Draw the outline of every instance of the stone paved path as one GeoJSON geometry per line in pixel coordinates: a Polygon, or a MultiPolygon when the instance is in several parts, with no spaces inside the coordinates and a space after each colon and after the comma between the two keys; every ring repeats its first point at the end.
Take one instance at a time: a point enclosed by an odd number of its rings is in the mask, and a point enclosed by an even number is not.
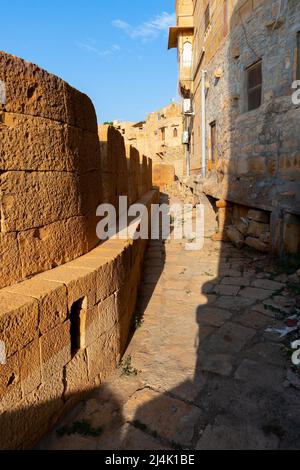
{"type": "Polygon", "coordinates": [[[295,302],[285,289],[286,275],[275,276],[265,256],[255,253],[239,251],[231,245],[211,241],[210,234],[215,228],[215,221],[208,217],[207,222],[205,247],[201,253],[184,251],[184,242],[172,241],[164,245],[160,240],[151,242],[145,259],[144,276],[137,313],[144,315],[141,325],[135,333],[126,353],[128,376],[122,374],[122,369],[117,370],[108,383],[103,385],[72,411],[59,426],[85,420],[93,427],[101,427],[103,431],[99,437],[74,435],[58,437],[55,430],[38,446],[44,449],[102,449],[153,450],[179,448],[188,449],[295,449],[300,447],[300,391],[287,384],[286,377],[290,359],[283,354],[278,335],[264,331],[269,326],[282,326],[282,322],[277,320],[272,306],[265,308],[268,304],[285,306],[295,302]]]}

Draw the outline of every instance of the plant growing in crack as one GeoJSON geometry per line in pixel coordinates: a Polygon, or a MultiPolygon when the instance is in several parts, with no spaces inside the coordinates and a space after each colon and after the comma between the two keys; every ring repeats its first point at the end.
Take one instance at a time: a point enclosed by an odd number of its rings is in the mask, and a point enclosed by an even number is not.
{"type": "Polygon", "coordinates": [[[94,428],[91,425],[88,421],[84,420],[80,421],[78,421],[74,422],[71,426],[64,426],[56,431],[57,436],[60,438],[66,435],[69,436],[74,434],[78,434],[82,436],[85,436],[96,437],[100,436],[103,430],[101,427],[94,428]]]}
{"type": "Polygon", "coordinates": [[[139,371],[135,368],[132,365],[132,358],[129,354],[126,358],[122,359],[119,365],[119,369],[121,369],[121,376],[126,376],[137,375],[139,371]]]}

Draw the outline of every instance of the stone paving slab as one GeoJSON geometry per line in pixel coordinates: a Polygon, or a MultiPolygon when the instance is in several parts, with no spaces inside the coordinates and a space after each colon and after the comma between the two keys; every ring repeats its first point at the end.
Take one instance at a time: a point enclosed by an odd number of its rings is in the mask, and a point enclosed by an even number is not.
{"type": "MultiPolygon", "coordinates": [[[[92,394],[84,400],[80,407],[65,418],[64,423],[71,424],[78,420],[87,420],[91,425],[103,428],[101,435],[96,438],[76,435],[57,438],[56,431],[61,423],[41,442],[39,449],[78,449],[161,450],[174,448],[195,449],[300,449],[300,422],[299,391],[289,385],[286,380],[287,371],[290,367],[290,359],[283,354],[281,340],[278,335],[264,331],[270,326],[282,328],[283,322],[278,317],[275,306],[286,309],[297,302],[283,290],[289,278],[283,275],[274,277],[272,265],[262,255],[238,250],[230,244],[215,242],[206,236],[204,249],[199,253],[185,252],[184,242],[170,241],[165,244],[161,241],[150,242],[144,265],[144,279],[140,288],[137,312],[139,322],[124,357],[131,360],[125,374],[121,366],[105,384],[96,387],[92,394]],[[257,271],[257,262],[263,263],[265,271],[257,271]]],[[[215,225],[214,219],[206,221],[206,229],[215,225]]]]}

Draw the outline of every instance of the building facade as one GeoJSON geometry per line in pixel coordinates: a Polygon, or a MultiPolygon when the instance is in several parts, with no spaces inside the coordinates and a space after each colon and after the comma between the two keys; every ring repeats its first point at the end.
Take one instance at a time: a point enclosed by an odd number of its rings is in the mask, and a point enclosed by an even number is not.
{"type": "Polygon", "coordinates": [[[153,163],[163,163],[172,164],[175,168],[175,174],[181,176],[185,174],[185,148],[182,142],[183,126],[183,122],[181,105],[177,103],[172,103],[157,111],[150,113],[145,120],[137,123],[131,122],[114,122],[114,126],[121,132],[124,137],[126,143],[135,147],[143,154],[152,159],[153,163]]]}
{"type": "MultiPolygon", "coordinates": [[[[176,0],[177,25],[169,30],[169,48],[177,47],[179,63],[179,87],[185,106],[184,125],[188,135],[188,148],[190,156],[190,185],[215,199],[227,202],[228,211],[245,216],[248,210],[256,209],[264,213],[263,219],[270,228],[264,234],[264,241],[259,238],[260,227],[254,237],[242,233],[242,240],[265,251],[269,249],[278,253],[295,253],[300,251],[300,173],[300,108],[295,91],[300,75],[300,5],[298,0],[176,0]]],[[[228,223],[239,224],[241,217],[233,218],[227,217],[228,223]]]]}

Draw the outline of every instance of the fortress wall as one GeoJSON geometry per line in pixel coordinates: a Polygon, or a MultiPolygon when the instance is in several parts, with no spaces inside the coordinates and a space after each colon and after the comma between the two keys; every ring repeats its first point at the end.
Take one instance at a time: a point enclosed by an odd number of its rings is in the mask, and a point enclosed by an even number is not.
{"type": "Polygon", "coordinates": [[[55,422],[88,392],[101,384],[116,366],[125,350],[132,323],[146,242],[142,240],[110,240],[100,243],[96,236],[96,209],[100,202],[110,202],[117,206],[119,195],[129,195],[130,203],[137,201],[147,206],[158,201],[158,192],[152,189],[152,162],[132,148],[126,151],[123,138],[119,132],[108,126],[98,129],[93,105],[89,99],[58,78],[25,61],[0,52],[0,79],[6,85],[6,102],[0,105],[0,339],[6,353],[6,360],[0,366],[0,449],[31,448],[55,422]]]}
{"type": "Polygon", "coordinates": [[[0,287],[4,287],[31,276],[67,262],[87,252],[97,245],[95,209],[102,200],[100,147],[98,142],[96,117],[94,108],[89,98],[71,87],[60,79],[23,60],[1,52],[0,57],[0,80],[5,84],[6,102],[0,105],[0,196],[1,214],[0,237],[0,287]]]}

